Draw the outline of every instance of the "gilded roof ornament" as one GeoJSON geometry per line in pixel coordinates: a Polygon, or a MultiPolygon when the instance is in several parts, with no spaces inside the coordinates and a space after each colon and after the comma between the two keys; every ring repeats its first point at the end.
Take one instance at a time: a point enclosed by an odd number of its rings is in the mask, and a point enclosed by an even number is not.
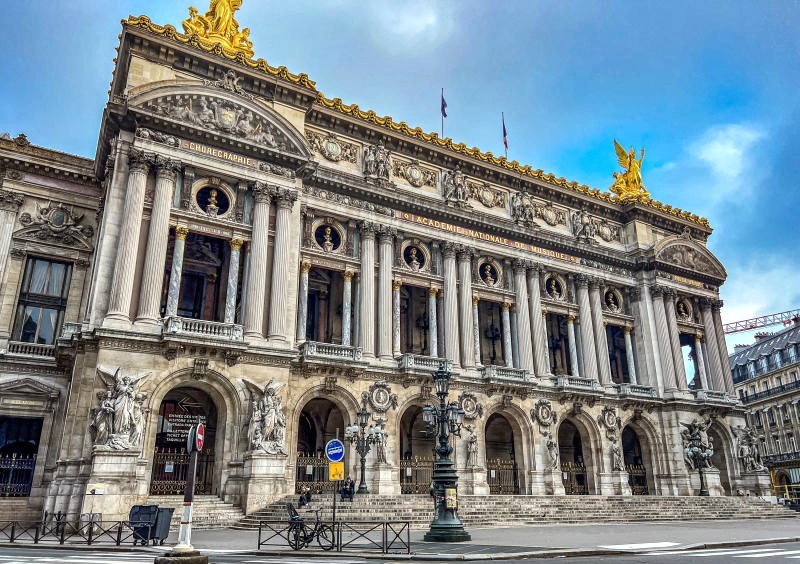
{"type": "Polygon", "coordinates": [[[239,22],[235,19],[234,14],[241,6],[243,0],[211,0],[209,9],[204,16],[199,14],[198,10],[193,7],[189,8],[190,17],[182,22],[183,30],[190,36],[197,36],[201,44],[211,46],[218,44],[235,52],[242,52],[249,60],[254,56],[253,45],[249,38],[250,28],[239,29],[239,22]]]}
{"type": "Polygon", "coordinates": [[[645,149],[641,148],[641,156],[637,160],[635,151],[632,147],[628,152],[615,139],[614,144],[618,159],[619,165],[625,170],[621,173],[617,172],[612,173],[615,180],[609,190],[616,195],[619,201],[648,201],[650,196],[643,183],[641,168],[645,153],[645,149]]]}

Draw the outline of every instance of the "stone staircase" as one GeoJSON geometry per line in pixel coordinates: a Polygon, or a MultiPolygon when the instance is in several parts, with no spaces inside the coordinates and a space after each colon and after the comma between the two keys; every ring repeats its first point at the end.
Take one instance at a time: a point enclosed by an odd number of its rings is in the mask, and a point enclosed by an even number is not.
{"type": "MultiPolygon", "coordinates": [[[[618,496],[470,496],[459,496],[459,516],[467,527],[482,527],[582,523],[746,519],[797,518],[798,513],[781,505],[773,504],[756,497],[618,496]]],[[[426,529],[433,518],[433,507],[430,497],[425,495],[379,496],[357,496],[353,502],[337,503],[336,520],[355,521],[386,520],[409,521],[413,529],[426,529]]],[[[259,520],[287,520],[286,502],[297,504],[297,496],[290,496],[246,517],[232,528],[239,529],[257,529],[259,520]]],[[[331,519],[331,497],[326,495],[324,499],[316,496],[309,507],[322,509],[321,518],[331,519]]]]}
{"type": "MultiPolygon", "coordinates": [[[[233,504],[224,502],[216,496],[210,495],[196,495],[193,504],[193,515],[192,520],[194,529],[206,529],[227,528],[240,522],[245,516],[241,509],[233,504]]],[[[183,506],[183,496],[149,496],[146,504],[158,505],[162,507],[171,507],[175,509],[172,519],[171,530],[176,532],[179,528],[183,506]]]]}

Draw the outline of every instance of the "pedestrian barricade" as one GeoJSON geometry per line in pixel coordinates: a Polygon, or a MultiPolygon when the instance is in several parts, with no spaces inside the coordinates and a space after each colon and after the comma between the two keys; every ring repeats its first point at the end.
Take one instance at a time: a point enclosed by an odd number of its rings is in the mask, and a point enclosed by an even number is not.
{"type": "Polygon", "coordinates": [[[0,543],[23,544],[95,545],[109,545],[120,546],[128,544],[135,544],[140,540],[140,535],[146,538],[150,537],[150,529],[147,525],[142,529],[139,524],[128,521],[71,521],[64,518],[45,521],[30,522],[22,521],[0,521],[0,543]]]}
{"type": "MultiPolygon", "coordinates": [[[[361,552],[378,552],[384,554],[410,554],[410,521],[337,521],[325,523],[334,530],[334,549],[338,552],[354,551],[361,552]]],[[[258,535],[258,550],[285,550],[293,545],[292,539],[296,520],[266,520],[259,522],[258,535]]]]}

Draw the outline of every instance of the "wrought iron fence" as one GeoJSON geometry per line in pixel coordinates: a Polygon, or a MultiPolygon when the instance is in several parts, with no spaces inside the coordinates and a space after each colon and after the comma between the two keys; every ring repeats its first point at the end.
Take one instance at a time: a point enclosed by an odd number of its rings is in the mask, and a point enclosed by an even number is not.
{"type": "Polygon", "coordinates": [[[36,455],[19,455],[15,452],[10,455],[0,456],[0,497],[25,497],[29,496],[33,479],[33,475],[36,462],[36,455]]]}
{"type": "MultiPolygon", "coordinates": [[[[334,549],[339,552],[350,551],[357,551],[362,552],[375,551],[384,554],[410,554],[411,549],[410,538],[410,523],[406,521],[338,521],[334,522],[324,522],[333,528],[335,540],[334,549]]],[[[259,522],[258,535],[258,550],[284,550],[291,545],[290,533],[293,523],[288,520],[270,520],[259,522]]]]}
{"type": "MultiPolygon", "coordinates": [[[[158,448],[154,456],[152,477],[150,491],[151,495],[182,495],[185,490],[189,467],[189,453],[182,449],[158,448]]],[[[199,454],[195,486],[195,494],[211,494],[213,486],[214,454],[213,449],[205,450],[199,454]]]]}
{"type": "Polygon", "coordinates": [[[308,486],[312,494],[331,493],[335,491],[336,483],[328,480],[329,462],[322,454],[314,454],[298,453],[296,460],[296,494],[301,493],[303,488],[308,486]]]}
{"type": "Polygon", "coordinates": [[[83,521],[71,522],[66,519],[54,519],[49,521],[30,522],[20,521],[6,521],[0,522],[0,543],[22,544],[101,545],[147,544],[151,536],[151,525],[126,521],[83,521]]]}
{"type": "Polygon", "coordinates": [[[487,461],[487,480],[491,494],[496,495],[503,494],[507,495],[512,494],[517,495],[520,493],[518,472],[518,468],[514,459],[493,459],[487,461]]]}
{"type": "Polygon", "coordinates": [[[562,478],[565,489],[565,493],[569,495],[588,495],[587,476],[585,465],[569,461],[566,461],[561,463],[562,478]]]}
{"type": "Polygon", "coordinates": [[[632,494],[633,495],[649,495],[649,489],[647,483],[647,475],[645,466],[636,464],[629,464],[625,466],[629,477],[628,479],[632,494]]]}
{"type": "Polygon", "coordinates": [[[428,494],[431,482],[434,462],[433,457],[413,457],[400,461],[400,472],[401,494],[428,494]]]}

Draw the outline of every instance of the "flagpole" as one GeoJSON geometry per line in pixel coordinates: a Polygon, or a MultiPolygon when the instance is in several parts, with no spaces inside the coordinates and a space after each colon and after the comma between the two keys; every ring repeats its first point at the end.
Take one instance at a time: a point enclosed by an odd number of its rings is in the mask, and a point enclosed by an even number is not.
{"type": "MultiPolygon", "coordinates": [[[[444,139],[444,113],[442,110],[441,115],[441,138],[444,139]]],[[[441,100],[444,100],[443,95],[443,88],[442,86],[441,93],[441,100]]]]}

